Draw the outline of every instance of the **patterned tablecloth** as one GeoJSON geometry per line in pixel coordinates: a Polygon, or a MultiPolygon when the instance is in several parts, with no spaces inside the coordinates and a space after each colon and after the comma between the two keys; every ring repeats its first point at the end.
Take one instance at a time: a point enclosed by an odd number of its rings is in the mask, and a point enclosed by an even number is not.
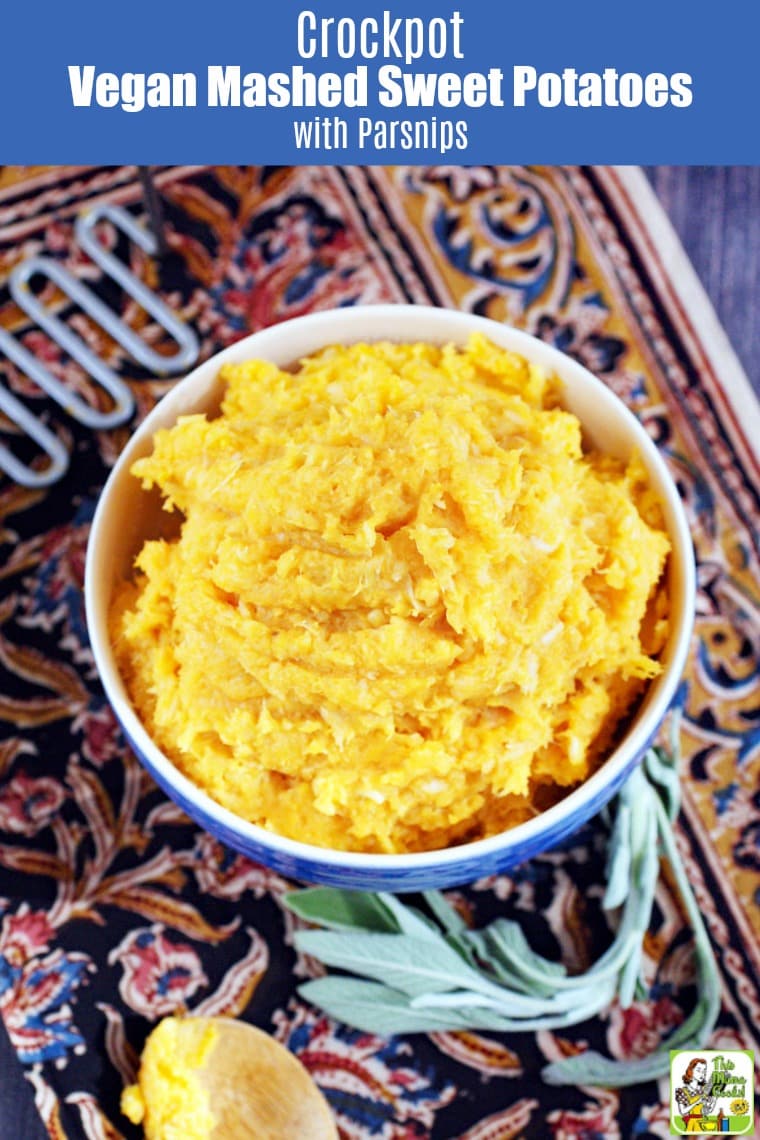
{"type": "MultiPolygon", "coordinates": [[[[668,1137],[665,1085],[648,1084],[621,1091],[545,1087],[538,1074],[545,1061],[591,1044],[624,1059],[658,1048],[693,1002],[693,959],[676,896],[662,880],[646,948],[647,999],[561,1033],[506,1037],[452,1032],[380,1040],[333,1022],[297,998],[296,986],[313,965],[295,956],[282,878],[220,846],[188,821],[151,783],[124,745],[93,669],[83,614],[82,575],[88,529],[97,495],[131,428],[91,434],[75,425],[9,364],[0,363],[4,383],[51,420],[73,454],[69,475],[46,493],[0,483],[0,1009],[51,1136],[96,1140],[136,1134],[119,1113],[118,1098],[153,1021],[177,1010],[240,1015],[267,1029],[296,1052],[326,1093],[344,1138],[506,1140],[510,1137],[668,1137]]],[[[699,563],[696,632],[681,694],[684,803],[677,839],[715,946],[724,1007],[710,1047],[759,1047],[760,758],[758,465],[748,440],[760,438],[757,404],[665,221],[637,169],[442,167],[427,168],[170,168],[156,174],[167,216],[169,254],[156,264],[105,226],[102,236],[198,330],[204,357],[254,329],[312,310],[359,303],[408,302],[459,307],[522,326],[582,361],[627,402],[662,448],[687,504],[699,563]]],[[[600,904],[605,827],[595,820],[561,850],[458,892],[478,924],[498,912],[520,919],[537,949],[562,956],[571,970],[589,965],[611,937],[600,904]]],[[[103,293],[151,341],[161,339],[142,311],[114,292],[74,243],[72,221],[85,204],[105,200],[143,211],[136,168],[7,169],[0,177],[0,282],[22,257],[43,251],[103,293]]],[[[143,416],[172,383],[149,378],[80,311],[70,322],[128,381],[143,416]]],[[[78,390],[98,400],[87,379],[1,293],[0,321],[78,390]]]]}

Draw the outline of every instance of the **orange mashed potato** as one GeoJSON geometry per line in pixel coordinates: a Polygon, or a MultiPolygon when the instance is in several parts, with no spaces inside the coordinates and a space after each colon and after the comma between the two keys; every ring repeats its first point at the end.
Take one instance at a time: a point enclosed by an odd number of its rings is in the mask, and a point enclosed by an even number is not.
{"type": "Polygon", "coordinates": [[[159,1022],[147,1039],[141,1059],[137,1082],[122,1090],[121,1109],[133,1124],[142,1124],[145,1140],[208,1140],[213,1131],[215,1122],[210,1105],[210,1095],[203,1082],[201,1073],[218,1038],[218,1032],[209,1018],[169,1017],[159,1022]]]}
{"type": "Polygon", "coordinates": [[[559,406],[559,389],[550,374],[476,335],[465,348],[383,343],[326,348],[289,373],[260,360],[222,368],[226,391],[220,416],[190,415],[156,434],[153,454],[134,463],[133,473],[184,517],[179,538],[147,541],[137,559],[135,580],[121,585],[112,608],[112,636],[131,697],[152,736],[182,771],[228,809],[273,831],[319,845],[368,852],[406,852],[438,848],[492,834],[529,817],[588,776],[614,742],[621,723],[659,667],[656,657],[667,636],[667,603],[662,578],[669,547],[658,503],[637,457],[626,464],[583,448],[579,420],[559,406]]]}

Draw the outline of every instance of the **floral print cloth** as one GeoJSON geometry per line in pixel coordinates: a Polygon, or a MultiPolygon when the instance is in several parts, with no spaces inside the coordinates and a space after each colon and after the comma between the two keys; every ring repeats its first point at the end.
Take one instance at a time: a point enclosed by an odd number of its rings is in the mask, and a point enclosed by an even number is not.
{"type": "MultiPolygon", "coordinates": [[[[333,1022],[299,998],[296,985],[319,968],[292,948],[293,918],[281,903],[290,883],[214,842],[158,791],[127,749],[106,702],[91,660],[81,597],[87,533],[98,493],[132,426],[92,433],[75,424],[9,363],[0,361],[0,380],[55,427],[73,457],[67,477],[45,492],[0,484],[0,1011],[51,1137],[97,1140],[136,1136],[117,1104],[153,1022],[176,1011],[243,1016],[275,1035],[301,1058],[332,1105],[342,1137],[360,1140],[507,1140],[512,1137],[668,1137],[667,1089],[654,1083],[618,1091],[543,1086],[538,1072],[547,1061],[592,1046],[629,1059],[663,1046],[694,1000],[691,946],[677,898],[663,878],[645,948],[645,994],[626,1011],[614,1006],[598,1019],[561,1032],[505,1037],[461,1032],[380,1039],[333,1022]]],[[[687,506],[698,560],[697,624],[681,691],[684,803],[677,838],[715,947],[723,996],[722,1015],[708,1047],[759,1047],[760,730],[757,459],[748,442],[757,410],[698,296],[690,303],[678,274],[687,274],[638,173],[607,168],[438,167],[393,168],[159,168],[155,175],[166,213],[167,255],[152,260],[104,223],[99,237],[198,331],[203,358],[251,331],[305,312],[357,303],[410,302],[463,308],[523,327],[583,362],[625,400],[663,450],[687,506]]],[[[499,913],[519,919],[536,950],[562,957],[570,970],[586,968],[610,940],[608,921],[601,909],[606,829],[598,818],[563,846],[507,875],[476,882],[451,894],[478,925],[499,913]]],[[[135,167],[0,170],[0,286],[19,259],[43,252],[86,282],[157,348],[164,334],[77,249],[72,222],[86,205],[104,200],[144,214],[135,167]]],[[[46,283],[43,296],[131,386],[141,418],[174,382],[148,376],[97,326],[46,283]]],[[[0,323],[78,392],[96,403],[102,396],[77,366],[32,325],[0,287],[0,323]]]]}

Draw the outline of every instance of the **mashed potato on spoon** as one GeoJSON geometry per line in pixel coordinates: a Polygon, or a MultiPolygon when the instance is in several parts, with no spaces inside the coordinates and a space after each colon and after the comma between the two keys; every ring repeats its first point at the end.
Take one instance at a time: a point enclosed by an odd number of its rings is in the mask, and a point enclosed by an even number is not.
{"type": "Polygon", "coordinates": [[[662,577],[669,548],[658,503],[636,456],[626,463],[583,449],[579,420],[559,406],[559,389],[545,371],[475,335],[465,347],[381,343],[327,347],[289,373],[261,360],[223,367],[226,392],[219,417],[188,416],[156,434],[153,453],[132,465],[145,487],[157,486],[183,520],[179,538],[147,540],[137,560],[135,578],[118,589],[110,617],[117,658],[133,702],[155,740],[185,774],[231,811],[278,833],[328,847],[371,852],[406,852],[440,848],[497,832],[531,816],[594,771],[651,677],[667,634],[667,600],[662,577]]]}

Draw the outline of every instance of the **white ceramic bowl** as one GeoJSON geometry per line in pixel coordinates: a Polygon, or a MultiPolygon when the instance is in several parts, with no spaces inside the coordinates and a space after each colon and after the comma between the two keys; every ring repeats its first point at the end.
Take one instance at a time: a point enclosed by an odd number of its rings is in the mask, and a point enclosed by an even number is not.
{"type": "Polygon", "coordinates": [[[163,399],[134,433],[105,485],[93,522],[87,554],[85,593],[87,619],[94,656],[108,698],[135,753],[166,793],[209,832],[234,848],[292,878],[347,887],[400,891],[449,886],[507,869],[547,849],[574,832],[612,797],[648,748],[675,695],[687,655],[693,621],[695,581],[691,538],[678,493],[661,456],[638,421],[603,383],[575,361],[545,343],[515,329],[466,313],[425,307],[384,305],[339,309],[298,318],[250,335],[196,368],[163,399]],[[581,420],[587,442],[621,458],[638,449],[660,498],[673,550],[668,564],[672,627],[663,658],[664,669],[653,683],[621,742],[592,776],[555,806],[509,831],[481,840],[437,851],[404,855],[357,854],[321,848],[280,836],[245,821],[217,803],[179,771],[154,742],[133,708],[117,668],[108,635],[107,614],[115,582],[130,574],[133,558],[147,535],[155,532],[160,510],[156,495],[147,495],[128,471],[134,460],[150,451],[155,430],[172,425],[181,414],[217,410],[221,392],[218,374],[221,364],[262,357],[284,367],[328,344],[380,340],[463,343],[475,331],[557,374],[563,387],[563,404],[581,420]]]}

